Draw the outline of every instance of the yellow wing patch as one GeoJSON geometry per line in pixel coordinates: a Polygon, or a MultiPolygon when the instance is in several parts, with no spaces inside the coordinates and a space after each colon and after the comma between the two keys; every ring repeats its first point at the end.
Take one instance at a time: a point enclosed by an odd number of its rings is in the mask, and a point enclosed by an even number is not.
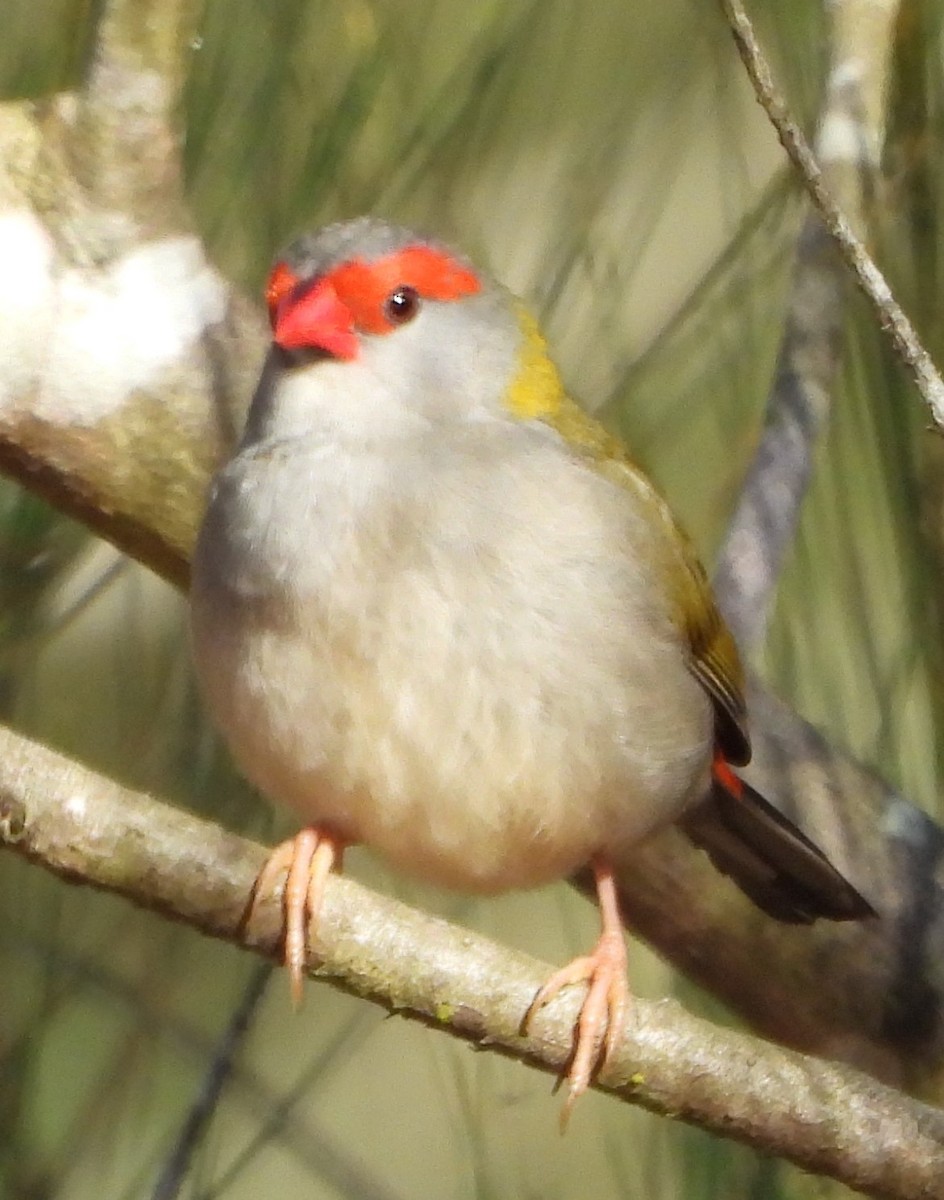
{"type": "Polygon", "coordinates": [[[513,414],[522,420],[551,418],[567,399],[556,367],[548,355],[546,343],[533,317],[522,305],[516,305],[516,311],[523,336],[519,359],[519,370],[504,401],[513,414]]]}

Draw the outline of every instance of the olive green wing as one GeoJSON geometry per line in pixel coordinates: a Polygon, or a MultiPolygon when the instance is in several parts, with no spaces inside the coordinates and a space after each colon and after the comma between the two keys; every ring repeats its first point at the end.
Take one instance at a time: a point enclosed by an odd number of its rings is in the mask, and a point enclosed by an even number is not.
{"type": "Polygon", "coordinates": [[[716,606],[709,580],[692,544],[651,482],[632,462],[621,443],[565,396],[555,413],[544,419],[572,445],[578,447],[602,474],[634,494],[664,531],[667,548],[665,575],[666,592],[672,604],[675,623],[684,634],[690,652],[689,668],[713,700],[718,743],[726,759],[737,766],[748,762],[750,755],[743,671],[736,645],[716,606]]]}
{"type": "MultiPolygon", "coordinates": [[[[681,825],[692,841],[706,851],[717,868],[730,877],[754,903],[778,921],[805,924],[820,917],[844,921],[876,915],[873,907],[798,827],[744,781],[716,763],[712,786],[704,798],[684,815],[681,825]]],[[[714,704],[717,744],[727,762],[739,766],[750,759],[742,669],[735,644],[717,609],[708,580],[692,545],[651,483],[633,464],[620,443],[564,396],[554,413],[543,418],[608,477],[633,492],[662,526],[672,553],[667,559],[666,589],[674,605],[676,624],[684,631],[690,651],[689,667],[714,704]]]]}
{"type": "MultiPolygon", "coordinates": [[[[672,605],[674,619],[688,646],[690,670],[711,698],[714,707],[717,744],[727,762],[740,766],[750,759],[742,667],[734,641],[715,604],[710,584],[692,545],[655,488],[631,460],[622,444],[566,396],[535,325],[522,315],[525,344],[522,366],[510,396],[511,409],[522,419],[540,420],[555,430],[601,474],[634,494],[638,503],[651,512],[654,523],[664,531],[666,553],[663,560],[666,592],[672,605]]],[[[711,787],[700,803],[693,805],[682,821],[687,835],[763,910],[780,921],[806,923],[818,917],[840,920],[861,919],[875,911],[814,843],[749,785],[716,763],[711,787]]]]}
{"type": "Polygon", "coordinates": [[[596,470],[631,493],[652,513],[653,521],[664,530],[666,549],[664,561],[666,591],[672,604],[674,620],[685,637],[690,653],[689,668],[711,697],[714,706],[718,744],[727,760],[738,766],[750,760],[743,671],[735,643],[716,606],[708,578],[689,539],[654,486],[630,458],[621,442],[567,396],[552,362],[547,357],[544,341],[530,317],[522,311],[520,317],[525,338],[519,373],[508,397],[509,408],[522,419],[538,419],[558,432],[571,448],[585,456],[596,470]]]}

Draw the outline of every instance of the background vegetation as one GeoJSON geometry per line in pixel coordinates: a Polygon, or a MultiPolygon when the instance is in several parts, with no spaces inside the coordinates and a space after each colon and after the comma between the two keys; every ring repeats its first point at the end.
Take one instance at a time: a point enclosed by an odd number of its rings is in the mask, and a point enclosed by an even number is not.
{"type": "MultiPolygon", "coordinates": [[[[618,426],[711,559],[751,454],[773,368],[801,208],[778,146],[754,103],[722,20],[711,0],[575,5],[563,0],[418,0],[394,6],[381,0],[209,0],[192,57],[184,114],[189,195],[212,257],[226,274],[257,291],[272,252],[300,227],[368,210],[452,235],[538,308],[572,391],[618,426]]],[[[838,1195],[841,1190],[680,1126],[588,1096],[561,1141],[546,1078],[411,1026],[323,988],[310,987],[304,1013],[290,1018],[285,981],[275,978],[252,1016],[244,1048],[186,1185],[190,1196],[437,1197],[777,1197],[838,1195]]],[[[151,1194],[229,1025],[259,969],[242,956],[105,897],[75,892],[5,855],[0,872],[0,1192],[15,1197],[133,1197],[151,1194]]],[[[833,737],[933,812],[940,791],[941,651],[941,451],[862,305],[851,301],[841,389],[759,666],[778,690],[833,737]]],[[[0,492],[0,703],[4,719],[113,775],[255,832],[275,833],[267,810],[234,776],[199,712],[187,655],[182,602],[165,586],[9,484],[0,492]]],[[[940,361],[940,204],[935,147],[942,126],[942,19],[933,0],[903,5],[884,179],[871,213],[885,268],[940,361]]],[[[592,937],[596,913],[566,887],[480,903],[419,889],[355,852],[352,872],[552,961],[563,960],[592,937]]],[[[44,96],[80,71],[96,13],[89,2],[6,0],[0,78],[6,96],[44,96]]],[[[827,32],[820,3],[752,5],[795,113],[809,124],[820,105],[827,32]]],[[[716,1007],[634,944],[632,982],[646,996],[677,992],[705,1012],[716,1007]]]]}

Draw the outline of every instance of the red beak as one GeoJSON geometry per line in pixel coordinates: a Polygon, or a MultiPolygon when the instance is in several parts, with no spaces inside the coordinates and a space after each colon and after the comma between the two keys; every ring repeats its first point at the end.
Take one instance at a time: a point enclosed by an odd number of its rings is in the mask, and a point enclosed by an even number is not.
{"type": "Polygon", "coordinates": [[[278,304],[273,325],[273,341],[284,350],[319,349],[336,359],[349,360],[357,357],[359,345],[354,329],[354,319],[349,309],[345,306],[328,280],[322,279],[300,292],[291,292],[278,304]]]}

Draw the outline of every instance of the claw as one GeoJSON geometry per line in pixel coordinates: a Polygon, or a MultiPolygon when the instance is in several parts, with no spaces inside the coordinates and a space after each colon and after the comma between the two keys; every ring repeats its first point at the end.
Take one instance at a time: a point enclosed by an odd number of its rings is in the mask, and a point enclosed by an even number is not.
{"type": "Polygon", "coordinates": [[[623,1029],[630,999],[627,977],[627,957],[612,871],[606,863],[596,860],[593,864],[601,910],[602,932],[592,954],[578,957],[552,975],[539,990],[526,1013],[523,1023],[525,1030],[539,1011],[565,987],[586,981],[589,986],[576,1023],[573,1052],[566,1077],[569,1082],[568,1094],[561,1111],[560,1128],[564,1133],[576,1102],[587,1089],[594,1075],[609,1062],[616,1052],[623,1029]]]}
{"type": "Polygon", "coordinates": [[[289,971],[293,1005],[298,1008],[302,1002],[303,985],[311,928],[317,924],[322,905],[327,876],[336,864],[340,869],[344,845],[332,835],[316,828],[306,828],[274,849],[261,870],[254,886],[249,918],[262,897],[275,890],[280,876],[286,874],[282,900],[284,915],[284,962],[289,971]]]}

